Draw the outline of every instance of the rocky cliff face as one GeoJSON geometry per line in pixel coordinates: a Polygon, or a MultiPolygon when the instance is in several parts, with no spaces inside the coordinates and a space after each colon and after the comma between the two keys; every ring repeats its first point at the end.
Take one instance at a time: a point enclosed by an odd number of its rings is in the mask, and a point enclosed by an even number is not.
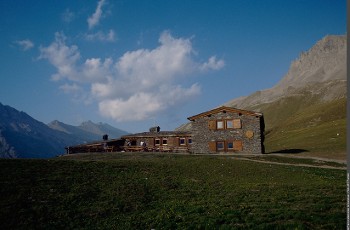
{"type": "Polygon", "coordinates": [[[238,98],[225,103],[225,105],[240,108],[251,108],[260,104],[273,102],[282,98],[297,94],[302,94],[306,91],[315,94],[320,94],[324,97],[320,99],[327,101],[347,96],[346,95],[346,53],[347,49],[346,44],[347,40],[345,35],[339,36],[329,35],[317,42],[310,50],[301,53],[299,58],[292,62],[288,73],[283,77],[279,83],[272,88],[256,92],[252,95],[238,98]]]}
{"type": "Polygon", "coordinates": [[[288,72],[284,78],[277,84],[276,88],[284,89],[290,87],[290,86],[298,88],[308,83],[317,82],[323,82],[333,80],[346,80],[346,36],[332,36],[326,36],[318,42],[307,52],[302,52],[299,58],[292,63],[288,72]]]}

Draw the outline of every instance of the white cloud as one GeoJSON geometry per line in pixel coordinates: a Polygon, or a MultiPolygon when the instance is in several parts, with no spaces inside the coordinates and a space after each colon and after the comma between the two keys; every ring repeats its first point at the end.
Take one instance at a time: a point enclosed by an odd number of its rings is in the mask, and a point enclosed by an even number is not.
{"type": "Polygon", "coordinates": [[[102,7],[105,3],[105,0],[100,0],[97,5],[97,7],[95,11],[87,20],[89,29],[91,29],[97,25],[98,25],[100,20],[102,16],[103,10],[102,12],[102,7]]]}
{"type": "Polygon", "coordinates": [[[113,118],[118,121],[141,121],[156,116],[160,112],[165,110],[173,106],[183,103],[190,98],[199,94],[200,92],[200,88],[197,84],[193,84],[190,88],[186,89],[179,86],[162,86],[158,92],[142,92],[134,94],[128,98],[124,99],[120,98],[103,100],[99,104],[99,109],[102,115],[113,118]]]}
{"type": "Polygon", "coordinates": [[[34,47],[34,43],[30,40],[28,39],[24,39],[26,40],[15,41],[16,44],[24,51],[26,51],[34,47]]]}
{"type": "Polygon", "coordinates": [[[110,29],[108,33],[103,33],[102,31],[96,32],[98,33],[89,34],[85,35],[86,40],[93,41],[100,41],[115,42],[116,40],[116,34],[114,30],[110,29]]]}
{"type": "Polygon", "coordinates": [[[143,85],[143,87],[150,87],[161,82],[165,82],[173,79],[176,75],[180,76],[193,71],[194,63],[191,56],[192,52],[192,46],[190,40],[180,38],[176,39],[171,36],[169,32],[163,32],[159,40],[160,46],[152,50],[142,49],[126,52],[120,59],[117,64],[117,69],[122,76],[130,77],[139,85],[143,85]]]}
{"type": "Polygon", "coordinates": [[[225,64],[223,60],[216,60],[216,58],[217,57],[213,56],[209,58],[208,62],[203,63],[200,67],[200,70],[204,71],[211,70],[218,70],[224,67],[225,64]]]}
{"type": "Polygon", "coordinates": [[[100,58],[90,58],[92,59],[87,59],[82,66],[80,76],[85,80],[83,81],[94,82],[98,82],[100,81],[105,82],[109,75],[113,74],[111,69],[113,62],[112,58],[107,58],[103,61],[102,62],[100,58]]]}
{"type": "Polygon", "coordinates": [[[101,114],[119,121],[127,121],[148,119],[154,116],[161,111],[165,112],[174,107],[185,103],[195,96],[199,95],[201,91],[200,86],[196,83],[191,83],[191,76],[195,73],[199,73],[204,70],[210,69],[217,70],[223,67],[224,63],[223,60],[218,60],[214,57],[209,58],[208,62],[204,63],[197,63],[194,58],[192,45],[190,39],[178,38],[174,38],[167,30],[161,34],[159,41],[159,46],[153,49],[140,49],[124,53],[117,61],[110,58],[91,58],[82,60],[78,49],[75,45],[70,46],[66,44],[66,39],[64,35],[56,32],[55,41],[47,47],[40,47],[41,54],[39,58],[44,58],[57,68],[57,72],[54,76],[55,80],[67,80],[74,84],[65,85],[61,86],[62,91],[75,93],[80,91],[79,84],[86,84],[90,87],[89,97],[84,96],[84,98],[92,98],[99,103],[99,110],[101,114]]]}
{"type": "Polygon", "coordinates": [[[46,47],[39,47],[41,53],[39,59],[47,59],[51,64],[57,68],[58,72],[52,76],[52,80],[59,80],[64,78],[68,78],[70,80],[75,81],[79,80],[79,75],[76,69],[76,64],[80,57],[80,53],[77,46],[74,45],[70,47],[66,46],[65,42],[66,38],[63,33],[55,32],[55,40],[50,46],[46,47]]]}
{"type": "Polygon", "coordinates": [[[99,103],[99,109],[102,115],[107,116],[105,117],[110,117],[118,121],[137,121],[144,120],[148,118],[158,111],[163,110],[162,105],[158,100],[160,99],[150,93],[139,92],[124,100],[123,98],[108,99],[104,100],[99,103]]]}
{"type": "Polygon", "coordinates": [[[77,46],[73,45],[69,47],[66,43],[66,38],[64,34],[56,32],[55,35],[55,41],[51,43],[48,47],[40,47],[40,54],[39,59],[47,59],[52,65],[56,67],[58,72],[52,76],[52,79],[56,81],[58,80],[65,79],[76,82],[85,82],[92,83],[101,81],[105,81],[110,73],[111,68],[113,64],[113,60],[110,58],[106,58],[105,60],[101,60],[101,58],[94,58],[86,59],[84,63],[79,63],[81,56],[77,46]]]}

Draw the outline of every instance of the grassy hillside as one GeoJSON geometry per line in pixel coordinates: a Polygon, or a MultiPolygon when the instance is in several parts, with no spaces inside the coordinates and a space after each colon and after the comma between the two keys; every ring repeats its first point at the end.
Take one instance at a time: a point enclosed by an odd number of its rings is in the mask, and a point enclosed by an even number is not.
{"type": "Polygon", "coordinates": [[[79,228],[100,229],[224,229],[245,229],[254,227],[261,229],[281,228],[306,229],[344,229],[346,224],[346,170],[338,170],[301,167],[265,164],[240,160],[239,158],[224,156],[187,156],[164,154],[109,153],[105,154],[94,154],[74,155],[52,160],[0,160],[0,229],[75,229],[79,228]]]}
{"type": "Polygon", "coordinates": [[[334,156],[338,157],[342,154],[345,158],[346,146],[346,99],[344,98],[328,102],[319,102],[316,96],[306,96],[301,95],[300,97],[296,96],[284,98],[273,103],[261,105],[259,109],[264,113],[266,128],[266,137],[265,141],[266,151],[269,152],[291,149],[299,149],[307,151],[311,153],[317,153],[326,156],[334,156]]]}

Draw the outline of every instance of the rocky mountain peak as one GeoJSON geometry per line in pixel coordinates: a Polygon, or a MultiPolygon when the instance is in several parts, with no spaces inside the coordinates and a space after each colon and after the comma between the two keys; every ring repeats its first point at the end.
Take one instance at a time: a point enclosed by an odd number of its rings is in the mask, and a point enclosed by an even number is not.
{"type": "Polygon", "coordinates": [[[346,45],[347,39],[345,35],[327,35],[319,41],[311,48],[307,51],[301,53],[299,57],[291,63],[290,67],[286,75],[282,78],[280,82],[273,87],[269,89],[258,91],[250,95],[234,99],[223,105],[241,108],[250,108],[260,104],[269,103],[277,100],[283,97],[287,97],[296,94],[303,94],[306,90],[312,94],[317,93],[321,93],[321,100],[329,100],[341,97],[346,95],[346,57],[347,49],[346,45]],[[329,87],[331,80],[334,87],[329,87]],[[313,85],[319,88],[312,88],[313,85]]]}
{"type": "Polygon", "coordinates": [[[328,35],[319,41],[309,50],[300,54],[299,58],[293,61],[288,72],[284,78],[277,84],[276,88],[286,88],[290,86],[299,87],[311,82],[321,82],[331,80],[346,79],[346,36],[328,35]]]}

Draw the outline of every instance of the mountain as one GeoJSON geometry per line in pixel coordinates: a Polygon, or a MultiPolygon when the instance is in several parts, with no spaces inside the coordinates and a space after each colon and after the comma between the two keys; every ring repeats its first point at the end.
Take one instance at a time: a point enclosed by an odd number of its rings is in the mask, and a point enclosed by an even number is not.
{"type": "Polygon", "coordinates": [[[74,126],[65,124],[56,120],[48,124],[49,127],[55,130],[57,130],[66,133],[75,137],[81,143],[97,140],[102,139],[103,134],[108,134],[108,135],[110,139],[114,138],[118,138],[129,133],[120,129],[111,126],[105,123],[93,123],[92,121],[88,121],[84,122],[78,126],[74,126]]]}
{"type": "Polygon", "coordinates": [[[89,142],[89,141],[102,139],[102,136],[94,134],[95,133],[88,132],[80,129],[79,127],[66,124],[61,122],[57,120],[53,121],[46,125],[51,129],[62,132],[70,136],[76,140],[76,142],[82,143],[89,142]]]}
{"type": "Polygon", "coordinates": [[[81,130],[85,130],[86,132],[90,132],[102,137],[102,135],[107,134],[109,135],[109,138],[119,138],[119,137],[124,135],[129,134],[129,133],[125,131],[114,127],[108,124],[99,122],[100,123],[93,123],[91,120],[84,122],[79,126],[78,126],[81,130]]]}
{"type": "Polygon", "coordinates": [[[281,80],[280,82],[270,89],[258,91],[251,95],[238,98],[225,103],[225,105],[243,108],[253,107],[260,104],[273,102],[282,98],[300,94],[304,94],[304,92],[310,93],[313,95],[322,94],[320,99],[327,101],[341,98],[346,96],[346,53],[347,49],[346,44],[347,40],[345,35],[339,36],[333,35],[329,35],[317,42],[310,50],[301,53],[299,58],[292,62],[288,72],[281,80]]]}
{"type": "Polygon", "coordinates": [[[77,144],[70,136],[62,132],[57,131],[50,128],[45,124],[34,119],[24,112],[21,112],[9,106],[4,105],[0,103],[0,157],[4,158],[43,158],[52,157],[63,153],[65,145],[77,144]]]}
{"type": "Polygon", "coordinates": [[[288,72],[277,85],[269,89],[258,91],[250,95],[231,100],[223,105],[262,112],[264,114],[266,129],[266,136],[265,143],[267,151],[281,151],[291,149],[301,149],[311,152],[324,152],[328,154],[333,154],[341,152],[345,153],[346,132],[346,101],[347,91],[346,68],[346,36],[339,36],[333,35],[325,37],[316,43],[310,50],[301,53],[299,58],[292,62],[288,72]]]}
{"type": "Polygon", "coordinates": [[[36,120],[24,112],[21,112],[9,106],[0,103],[0,158],[50,158],[64,153],[66,146],[79,144],[90,141],[101,140],[103,134],[108,134],[110,138],[117,138],[128,133],[122,130],[113,127],[107,124],[100,123],[96,124],[90,121],[82,123],[80,126],[73,126],[65,124],[56,120],[47,125],[41,122],[36,120]]]}

